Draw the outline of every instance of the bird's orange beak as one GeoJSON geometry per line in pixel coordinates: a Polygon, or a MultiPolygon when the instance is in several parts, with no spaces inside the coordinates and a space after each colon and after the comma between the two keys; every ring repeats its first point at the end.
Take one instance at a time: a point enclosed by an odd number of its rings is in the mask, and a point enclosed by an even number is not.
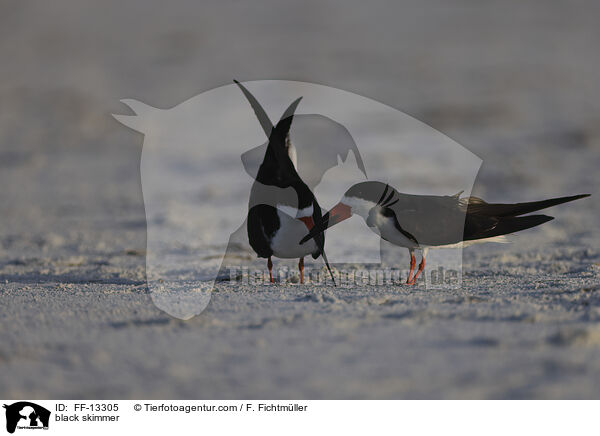
{"type": "Polygon", "coordinates": [[[324,215],[320,223],[315,223],[314,227],[310,230],[309,234],[304,237],[299,243],[302,244],[319,234],[325,231],[326,229],[347,219],[352,216],[351,207],[345,204],[340,202],[324,215]]]}
{"type": "Polygon", "coordinates": [[[306,226],[309,231],[314,227],[314,221],[312,216],[308,217],[301,217],[299,218],[306,226]]]}

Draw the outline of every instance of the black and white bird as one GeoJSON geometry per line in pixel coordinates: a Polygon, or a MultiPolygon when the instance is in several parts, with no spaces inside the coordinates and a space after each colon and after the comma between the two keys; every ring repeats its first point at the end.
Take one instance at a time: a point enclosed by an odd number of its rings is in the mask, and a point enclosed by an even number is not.
{"type": "Polygon", "coordinates": [[[324,251],[325,235],[321,232],[306,244],[300,244],[299,240],[317,224],[321,224],[322,214],[321,209],[314,195],[298,174],[296,166],[296,151],[291,141],[289,134],[295,111],[302,97],[294,101],[286,110],[277,124],[273,126],[263,108],[249,91],[239,82],[235,81],[248,100],[268,138],[268,143],[262,164],[260,166],[251,190],[247,220],[247,231],[250,245],[259,257],[266,258],[269,271],[270,281],[274,282],[272,271],[272,257],[299,259],[300,284],[304,282],[304,256],[311,254],[314,259],[322,256],[335,284],[334,278],[324,251]]]}
{"type": "Polygon", "coordinates": [[[464,246],[484,242],[501,242],[505,235],[540,225],[554,218],[546,215],[522,215],[589,196],[585,194],[530,202],[510,204],[491,204],[473,196],[460,198],[460,193],[450,196],[414,195],[400,193],[388,184],[376,181],[366,181],[354,185],[346,191],[340,202],[324,215],[320,225],[316,225],[300,242],[305,243],[326,229],[345,220],[354,214],[361,216],[369,227],[383,239],[395,245],[408,248],[411,259],[407,283],[413,285],[425,267],[425,257],[429,248],[464,246]],[[422,259],[415,275],[411,279],[416,263],[414,253],[416,249],[423,249],[422,259]]]}

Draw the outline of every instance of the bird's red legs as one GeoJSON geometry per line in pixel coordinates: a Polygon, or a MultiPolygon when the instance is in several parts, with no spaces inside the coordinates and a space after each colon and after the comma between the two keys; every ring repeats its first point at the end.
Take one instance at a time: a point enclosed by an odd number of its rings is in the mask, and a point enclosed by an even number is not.
{"type": "Polygon", "coordinates": [[[304,282],[303,276],[304,264],[304,259],[303,257],[299,259],[299,261],[298,265],[300,273],[300,283],[303,284],[304,282]]]}
{"type": "Polygon", "coordinates": [[[419,265],[419,267],[411,282],[407,284],[411,285],[414,285],[417,279],[425,267],[425,257],[423,257],[419,265]]]}
{"type": "Polygon", "coordinates": [[[274,283],[273,275],[272,271],[273,265],[271,258],[269,256],[267,265],[269,270],[270,280],[271,283],[274,283]]]}
{"type": "Polygon", "coordinates": [[[414,270],[416,264],[416,260],[414,255],[414,251],[413,249],[409,249],[410,257],[411,255],[410,266],[410,270],[407,279],[406,284],[411,284],[411,276],[414,270]]]}
{"type": "Polygon", "coordinates": [[[408,284],[410,285],[414,285],[416,281],[419,276],[423,271],[425,267],[425,260],[427,253],[427,247],[424,247],[422,255],[422,259],[419,265],[419,267],[416,273],[412,279],[408,284]]]}

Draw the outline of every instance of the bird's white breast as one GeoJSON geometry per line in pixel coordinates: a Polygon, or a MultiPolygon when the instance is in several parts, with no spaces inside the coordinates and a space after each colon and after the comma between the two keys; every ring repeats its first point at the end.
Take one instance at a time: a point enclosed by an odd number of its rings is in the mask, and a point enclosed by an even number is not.
{"type": "Polygon", "coordinates": [[[415,243],[396,228],[394,219],[391,217],[387,217],[377,212],[375,222],[376,226],[370,229],[379,234],[384,239],[396,245],[409,248],[415,247],[415,243]]]}
{"type": "Polygon", "coordinates": [[[305,224],[300,220],[292,217],[278,208],[277,212],[280,222],[280,227],[271,240],[271,247],[275,256],[281,258],[300,258],[309,255],[318,251],[318,248],[313,238],[301,245],[299,243],[302,238],[307,235],[309,231],[305,224]]]}

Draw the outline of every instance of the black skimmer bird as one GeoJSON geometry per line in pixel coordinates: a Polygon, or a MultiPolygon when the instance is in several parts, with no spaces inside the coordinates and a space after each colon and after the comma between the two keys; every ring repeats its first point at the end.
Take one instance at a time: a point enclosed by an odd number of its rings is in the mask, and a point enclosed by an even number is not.
{"type": "Polygon", "coordinates": [[[464,246],[482,242],[499,242],[505,235],[536,226],[554,219],[545,215],[522,215],[589,196],[585,194],[524,203],[506,204],[490,204],[476,197],[459,198],[461,193],[451,196],[413,195],[400,193],[388,184],[375,181],[367,181],[353,185],[345,194],[337,205],[324,215],[320,225],[316,225],[299,243],[304,243],[330,227],[341,222],[354,214],[361,216],[369,227],[383,239],[393,244],[408,248],[411,259],[407,283],[413,285],[425,267],[425,259],[428,248],[457,246],[461,244],[464,246]],[[416,263],[414,253],[416,249],[423,249],[422,259],[415,275],[411,279],[416,263]]]}
{"type": "Polygon", "coordinates": [[[272,257],[287,258],[299,258],[300,283],[304,283],[304,257],[310,254],[315,259],[322,256],[335,284],[335,280],[324,251],[325,237],[321,231],[310,243],[301,245],[298,240],[317,224],[321,224],[322,214],[321,209],[314,195],[297,173],[296,164],[296,152],[289,135],[294,113],[302,97],[298,98],[289,106],[274,127],[263,108],[250,92],[239,81],[234,81],[240,88],[248,100],[268,138],[268,143],[263,161],[259,168],[251,193],[247,221],[247,231],[250,244],[259,257],[266,258],[269,271],[270,281],[274,282],[272,271],[272,257]]]}

